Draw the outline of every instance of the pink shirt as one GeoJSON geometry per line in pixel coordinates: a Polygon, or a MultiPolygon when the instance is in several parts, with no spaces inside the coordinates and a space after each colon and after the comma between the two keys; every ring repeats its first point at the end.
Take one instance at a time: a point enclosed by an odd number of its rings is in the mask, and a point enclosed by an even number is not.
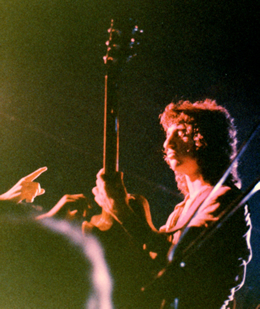
{"type": "Polygon", "coordinates": [[[218,197],[223,195],[232,188],[225,186],[220,187],[211,197],[206,203],[202,203],[209,194],[213,187],[208,186],[201,191],[191,200],[188,194],[183,202],[176,205],[173,211],[168,218],[165,225],[160,228],[160,232],[174,233],[172,242],[175,244],[177,243],[185,227],[189,226],[208,226],[208,222],[219,220],[219,216],[221,212],[220,205],[217,201],[218,197]]]}

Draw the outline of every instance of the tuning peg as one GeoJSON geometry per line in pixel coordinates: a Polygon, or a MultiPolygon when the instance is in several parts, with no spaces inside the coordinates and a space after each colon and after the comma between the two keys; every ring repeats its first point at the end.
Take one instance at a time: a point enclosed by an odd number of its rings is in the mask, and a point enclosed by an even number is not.
{"type": "Polygon", "coordinates": [[[133,46],[135,43],[135,39],[133,38],[132,37],[129,44],[130,48],[133,48],[133,46]]]}
{"type": "Polygon", "coordinates": [[[107,33],[111,33],[109,34],[115,36],[116,35],[118,37],[122,36],[121,35],[121,31],[117,29],[113,28],[113,24],[107,31],[109,32],[107,33]]]}
{"type": "Polygon", "coordinates": [[[132,34],[136,34],[134,33],[138,32],[139,28],[138,25],[135,25],[135,26],[132,31],[132,34]]]}
{"type": "Polygon", "coordinates": [[[143,31],[141,28],[140,31],[138,25],[135,25],[132,31],[132,34],[136,34],[138,32],[139,33],[143,33],[143,31]]]}
{"type": "Polygon", "coordinates": [[[115,50],[119,50],[121,46],[118,44],[114,44],[116,43],[110,44],[113,43],[109,40],[105,42],[106,46],[108,46],[107,51],[110,51],[111,49],[115,50]]]}
{"type": "Polygon", "coordinates": [[[134,55],[129,55],[126,60],[126,62],[128,62],[132,60],[133,58],[137,56],[137,53],[132,54],[134,55]]]}
{"type": "Polygon", "coordinates": [[[108,62],[112,63],[110,62],[115,63],[119,60],[118,59],[107,55],[103,57],[104,64],[107,64],[108,62]]]}

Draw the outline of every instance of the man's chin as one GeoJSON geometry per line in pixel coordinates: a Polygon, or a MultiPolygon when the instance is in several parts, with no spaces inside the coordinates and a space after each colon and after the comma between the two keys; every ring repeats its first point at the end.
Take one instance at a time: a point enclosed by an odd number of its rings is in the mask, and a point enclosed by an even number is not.
{"type": "Polygon", "coordinates": [[[173,160],[170,160],[170,166],[173,171],[177,171],[175,170],[179,168],[178,167],[180,164],[180,162],[175,159],[171,159],[173,160]]]}

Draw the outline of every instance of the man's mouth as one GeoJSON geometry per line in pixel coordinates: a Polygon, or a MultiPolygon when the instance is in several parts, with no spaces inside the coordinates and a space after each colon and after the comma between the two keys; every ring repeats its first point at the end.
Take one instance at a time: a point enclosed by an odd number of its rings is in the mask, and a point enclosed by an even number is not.
{"type": "Polygon", "coordinates": [[[176,151],[172,149],[168,149],[170,150],[167,150],[167,155],[166,155],[168,159],[172,159],[176,158],[176,151]]]}

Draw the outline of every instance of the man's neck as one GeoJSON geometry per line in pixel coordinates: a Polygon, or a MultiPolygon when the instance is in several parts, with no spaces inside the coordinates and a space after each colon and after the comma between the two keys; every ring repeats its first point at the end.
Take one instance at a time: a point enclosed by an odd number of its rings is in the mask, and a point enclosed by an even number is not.
{"type": "Polygon", "coordinates": [[[210,184],[204,181],[203,177],[200,175],[199,175],[195,178],[191,178],[187,176],[186,177],[187,185],[189,190],[189,194],[190,198],[194,198],[197,194],[206,188],[210,187],[210,184]]]}

